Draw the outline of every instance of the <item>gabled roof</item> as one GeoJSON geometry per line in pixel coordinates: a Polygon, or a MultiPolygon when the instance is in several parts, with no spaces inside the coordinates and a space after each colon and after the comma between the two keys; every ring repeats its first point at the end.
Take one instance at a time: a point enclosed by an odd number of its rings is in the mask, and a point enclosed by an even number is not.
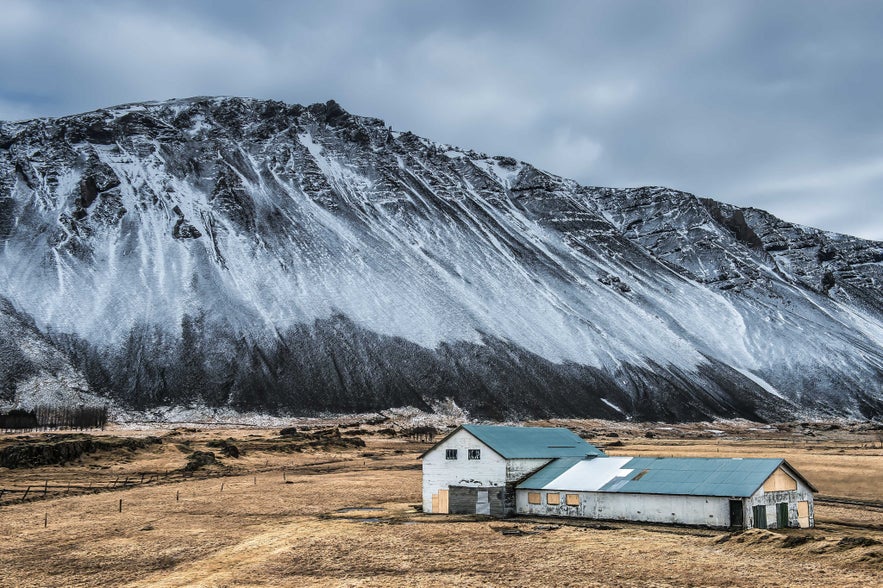
{"type": "Polygon", "coordinates": [[[424,453],[421,458],[443,443],[458,431],[463,430],[471,434],[505,459],[574,457],[579,459],[589,456],[600,456],[604,454],[601,450],[585,441],[570,430],[565,428],[482,425],[462,425],[453,431],[438,443],[424,453]]]}
{"type": "Polygon", "coordinates": [[[783,465],[806,484],[812,491],[817,489],[783,459],[752,458],[703,458],[605,457],[603,458],[571,462],[559,459],[551,463],[520,484],[517,488],[625,493],[748,497],[754,494],[777,468],[783,465]]]}

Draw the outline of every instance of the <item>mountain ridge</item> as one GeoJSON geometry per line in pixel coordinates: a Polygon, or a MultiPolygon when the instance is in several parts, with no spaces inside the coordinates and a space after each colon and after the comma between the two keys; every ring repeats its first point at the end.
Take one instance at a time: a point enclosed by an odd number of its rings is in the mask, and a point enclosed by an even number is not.
{"type": "Polygon", "coordinates": [[[133,407],[196,402],[275,411],[361,411],[407,404],[424,407],[448,397],[478,416],[595,416],[673,420],[741,416],[763,420],[801,414],[878,417],[883,407],[883,244],[787,223],[759,210],[741,208],[665,188],[612,189],[582,186],[506,156],[489,157],[392,130],[380,119],[350,115],[335,102],[305,106],[250,99],[199,97],[152,103],[136,103],[55,119],[0,123],[0,242],[3,246],[0,295],[33,321],[82,372],[92,391],[133,407]]]}

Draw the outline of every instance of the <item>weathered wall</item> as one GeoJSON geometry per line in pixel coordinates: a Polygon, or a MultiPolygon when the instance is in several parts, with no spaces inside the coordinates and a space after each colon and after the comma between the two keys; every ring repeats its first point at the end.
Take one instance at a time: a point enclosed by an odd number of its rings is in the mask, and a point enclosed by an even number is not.
{"type": "Polygon", "coordinates": [[[423,475],[423,512],[432,513],[432,496],[440,489],[446,489],[450,486],[474,486],[479,487],[504,486],[506,481],[506,461],[489,447],[464,430],[460,430],[424,456],[422,465],[423,475]],[[481,449],[481,460],[468,460],[468,449],[481,449]],[[458,456],[457,460],[446,460],[446,449],[458,449],[458,456]]]}
{"type": "Polygon", "coordinates": [[[507,461],[506,472],[506,481],[511,483],[520,481],[529,475],[535,472],[553,460],[547,458],[533,459],[526,459],[511,459],[507,461]]]}
{"type": "Polygon", "coordinates": [[[519,489],[516,493],[516,513],[521,514],[618,520],[625,520],[725,527],[729,526],[729,498],[641,494],[584,492],[557,492],[560,496],[560,505],[546,505],[546,491],[540,491],[542,504],[532,505],[528,503],[528,490],[519,489]],[[566,505],[565,494],[577,494],[581,500],[579,506],[566,505]]]}
{"type": "Polygon", "coordinates": [[[808,501],[808,527],[814,526],[814,516],[813,491],[794,475],[797,489],[789,491],[767,491],[762,487],[746,501],[745,516],[746,526],[758,527],[754,520],[753,507],[757,505],[766,505],[767,528],[777,528],[776,504],[781,503],[788,503],[788,527],[799,527],[798,501],[808,501]]]}
{"type": "Polygon", "coordinates": [[[449,514],[485,514],[497,517],[504,517],[506,513],[505,501],[506,489],[498,486],[481,488],[477,487],[449,486],[449,514]],[[477,508],[479,493],[483,493],[486,498],[487,512],[478,512],[477,508]]]}

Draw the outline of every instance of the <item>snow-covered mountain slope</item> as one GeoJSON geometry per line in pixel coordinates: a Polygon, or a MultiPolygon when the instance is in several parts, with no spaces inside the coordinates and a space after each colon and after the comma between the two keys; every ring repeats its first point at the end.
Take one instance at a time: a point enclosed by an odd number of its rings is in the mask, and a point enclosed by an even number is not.
{"type": "Polygon", "coordinates": [[[66,354],[57,349],[45,335],[41,334],[32,321],[18,313],[7,300],[0,298],[0,382],[0,409],[19,408],[30,409],[40,404],[56,405],[61,404],[102,404],[102,399],[89,393],[89,385],[82,373],[73,366],[66,354]]]}
{"type": "Polygon", "coordinates": [[[350,115],[333,102],[306,106],[233,98],[195,98],[115,107],[79,116],[0,124],[0,293],[83,372],[92,391],[135,407],[198,402],[253,410],[360,411],[406,405],[425,407],[448,397],[474,414],[495,417],[551,415],[688,419],[721,416],[780,418],[800,414],[883,416],[883,244],[791,225],[766,214],[659,188],[623,190],[585,187],[506,157],[490,157],[389,130],[381,120],[350,115]]]}

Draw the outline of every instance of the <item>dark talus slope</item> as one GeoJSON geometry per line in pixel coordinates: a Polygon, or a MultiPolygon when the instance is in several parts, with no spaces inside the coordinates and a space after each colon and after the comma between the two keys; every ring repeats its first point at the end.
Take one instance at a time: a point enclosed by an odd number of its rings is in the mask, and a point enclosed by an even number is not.
{"type": "Polygon", "coordinates": [[[479,416],[568,415],[684,419],[723,416],[778,418],[800,413],[871,417],[883,414],[883,245],[787,224],[761,211],[742,209],[666,189],[621,190],[584,187],[509,158],[485,156],[392,131],[380,120],[350,115],[333,102],[308,106],[231,98],[199,98],[118,107],[71,117],[3,124],[0,129],[0,292],[81,369],[93,391],[134,407],[195,403],[281,411],[362,411],[406,404],[427,407],[448,397],[479,416]]]}

